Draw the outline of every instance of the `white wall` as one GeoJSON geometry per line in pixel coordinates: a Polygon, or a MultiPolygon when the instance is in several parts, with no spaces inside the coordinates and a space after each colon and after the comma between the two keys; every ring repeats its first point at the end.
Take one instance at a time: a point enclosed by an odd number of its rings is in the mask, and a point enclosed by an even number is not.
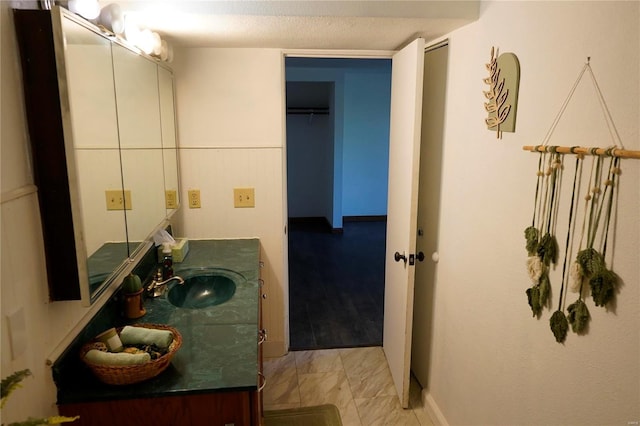
{"type": "Polygon", "coordinates": [[[228,49],[191,48],[178,50],[173,65],[176,82],[180,167],[181,173],[182,199],[186,201],[188,189],[200,189],[202,209],[190,209],[183,205],[180,217],[176,224],[178,233],[189,238],[232,238],[257,237],[261,240],[262,256],[265,266],[262,271],[267,296],[263,312],[268,338],[265,347],[265,356],[284,355],[288,342],[288,335],[285,331],[287,292],[284,267],[286,210],[283,197],[284,177],[284,61],[280,50],[262,49],[228,49]],[[255,208],[233,208],[233,191],[234,187],[255,187],[255,208]]]}
{"type": "MultiPolygon", "coordinates": [[[[581,337],[570,331],[564,344],[557,344],[549,328],[549,317],[557,308],[562,266],[561,262],[552,277],[552,308],[545,310],[539,319],[533,318],[524,293],[530,285],[525,269],[524,229],[531,223],[538,155],[521,150],[522,145],[540,145],[588,57],[625,148],[639,150],[640,2],[488,2],[482,4],[480,20],[450,34],[450,52],[444,152],[440,242],[434,305],[432,353],[426,399],[441,421],[454,425],[588,425],[623,425],[640,420],[640,160],[626,160],[622,162],[614,270],[624,280],[611,311],[595,306],[590,296],[586,301],[592,317],[588,334],[581,337]],[[488,87],[482,82],[492,46],[517,55],[522,69],[516,133],[504,133],[501,141],[485,128],[482,91],[488,87]]],[[[591,81],[586,75],[549,143],[553,145],[610,146],[611,140],[591,81]]],[[[569,191],[573,176],[566,176],[563,188],[564,203],[569,202],[569,191]]],[[[560,231],[559,241],[564,253],[566,231],[560,231]]],[[[576,294],[569,293],[566,304],[574,302],[576,294]]]]}

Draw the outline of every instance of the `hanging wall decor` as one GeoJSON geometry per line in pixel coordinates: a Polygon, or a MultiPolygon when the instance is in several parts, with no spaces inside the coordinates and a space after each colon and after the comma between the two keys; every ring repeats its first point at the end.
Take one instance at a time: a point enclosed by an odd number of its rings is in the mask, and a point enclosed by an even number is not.
{"type": "Polygon", "coordinates": [[[607,308],[613,301],[619,286],[620,279],[610,266],[613,262],[611,250],[607,254],[607,246],[612,244],[610,237],[614,235],[612,218],[618,205],[618,188],[621,171],[621,158],[640,158],[640,151],[631,151],[624,148],[595,78],[588,59],[541,145],[522,147],[526,150],[539,153],[532,223],[524,231],[528,256],[527,265],[531,285],[526,291],[527,300],[534,317],[540,317],[545,307],[550,308],[551,281],[550,272],[556,265],[560,252],[555,233],[561,209],[559,189],[565,164],[564,157],[567,153],[575,155],[571,196],[568,206],[565,244],[557,310],[551,315],[549,322],[551,330],[557,342],[561,343],[565,341],[569,328],[578,335],[586,333],[591,316],[585,299],[590,295],[595,306],[607,308]],[[589,73],[605,117],[613,144],[607,148],[566,147],[547,145],[552,134],[585,72],[589,73]],[[566,295],[569,290],[577,294],[577,300],[564,309],[566,295]],[[588,179],[583,180],[584,168],[588,168],[588,179]],[[585,192],[584,203],[580,203],[580,193],[585,192]],[[585,155],[591,155],[591,161],[586,165],[585,155]]]}
{"type": "Polygon", "coordinates": [[[488,114],[485,123],[488,129],[496,132],[496,137],[501,139],[503,131],[510,132],[515,132],[518,94],[520,75],[520,68],[519,61],[516,55],[512,53],[504,53],[498,56],[498,49],[492,46],[490,63],[485,64],[490,76],[483,80],[485,84],[489,85],[489,90],[483,92],[487,100],[484,104],[485,109],[488,114]]]}

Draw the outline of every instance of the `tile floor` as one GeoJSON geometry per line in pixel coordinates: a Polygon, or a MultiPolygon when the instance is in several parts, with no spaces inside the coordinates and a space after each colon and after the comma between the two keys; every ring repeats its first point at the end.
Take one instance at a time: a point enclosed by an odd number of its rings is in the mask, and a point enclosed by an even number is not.
{"type": "Polygon", "coordinates": [[[402,409],[394,387],[385,356],[381,347],[358,348],[332,349],[290,352],[285,356],[277,358],[264,358],[264,371],[267,382],[264,391],[264,410],[270,410],[326,404],[333,404],[338,407],[344,426],[432,426],[433,424],[422,406],[419,384],[412,378],[409,409],[402,409]]]}

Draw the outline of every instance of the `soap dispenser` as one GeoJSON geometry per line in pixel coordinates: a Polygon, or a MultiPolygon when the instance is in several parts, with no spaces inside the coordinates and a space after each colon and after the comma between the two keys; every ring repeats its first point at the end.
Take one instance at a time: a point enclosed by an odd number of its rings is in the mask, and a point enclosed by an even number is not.
{"type": "Polygon", "coordinates": [[[162,264],[163,270],[163,280],[166,280],[174,276],[173,268],[172,249],[170,244],[166,243],[163,246],[163,260],[162,264]]]}

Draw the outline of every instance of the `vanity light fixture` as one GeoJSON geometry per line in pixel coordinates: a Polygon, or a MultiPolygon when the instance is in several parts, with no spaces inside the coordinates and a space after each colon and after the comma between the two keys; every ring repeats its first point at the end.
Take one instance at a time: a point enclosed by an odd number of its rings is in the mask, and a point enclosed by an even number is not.
{"type": "Polygon", "coordinates": [[[40,6],[44,9],[50,9],[53,5],[57,4],[101,27],[108,32],[138,49],[144,53],[165,62],[171,62],[173,58],[173,48],[159,34],[149,29],[142,29],[129,17],[124,14],[119,4],[115,3],[110,3],[101,8],[97,0],[40,0],[40,6]]]}

